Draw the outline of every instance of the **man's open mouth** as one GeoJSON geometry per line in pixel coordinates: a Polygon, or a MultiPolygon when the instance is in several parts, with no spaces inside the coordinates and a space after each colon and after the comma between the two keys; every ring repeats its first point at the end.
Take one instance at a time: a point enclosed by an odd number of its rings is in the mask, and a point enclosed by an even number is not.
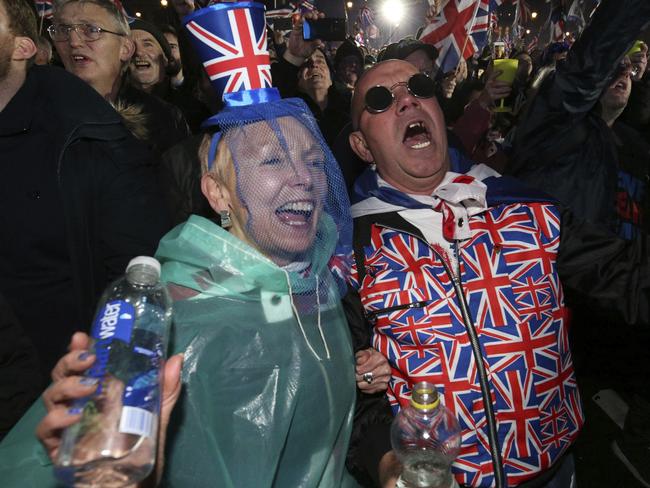
{"type": "Polygon", "coordinates": [[[422,149],[431,145],[431,136],[428,130],[422,121],[417,121],[409,124],[405,131],[403,139],[403,143],[413,149],[422,149]]]}
{"type": "Polygon", "coordinates": [[[295,226],[306,225],[310,221],[314,211],[314,203],[310,201],[292,201],[294,202],[289,202],[276,209],[275,213],[284,224],[295,226]]]}
{"type": "Polygon", "coordinates": [[[147,69],[151,67],[151,63],[147,61],[143,60],[136,60],[135,59],[134,64],[137,69],[147,69]]]}

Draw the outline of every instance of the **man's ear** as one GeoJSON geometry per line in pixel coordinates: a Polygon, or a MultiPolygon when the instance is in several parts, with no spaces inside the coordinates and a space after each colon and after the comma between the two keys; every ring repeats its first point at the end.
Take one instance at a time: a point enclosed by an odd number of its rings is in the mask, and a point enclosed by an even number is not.
{"type": "Polygon", "coordinates": [[[361,132],[362,131],[355,131],[349,134],[349,143],[355,153],[363,160],[368,163],[373,163],[374,159],[367,145],[365,138],[361,132]]]}
{"type": "Polygon", "coordinates": [[[37,50],[36,44],[34,42],[31,38],[22,36],[16,36],[14,39],[14,49],[12,57],[12,60],[19,61],[26,61],[32,58],[36,54],[37,50]]]}
{"type": "Polygon", "coordinates": [[[202,175],[201,184],[201,190],[213,210],[218,213],[224,211],[228,211],[231,207],[231,201],[230,192],[211,175],[209,174],[202,175]]]}
{"type": "Polygon", "coordinates": [[[135,52],[135,44],[133,40],[127,36],[124,36],[122,44],[120,50],[120,61],[125,62],[130,61],[135,52]]]}

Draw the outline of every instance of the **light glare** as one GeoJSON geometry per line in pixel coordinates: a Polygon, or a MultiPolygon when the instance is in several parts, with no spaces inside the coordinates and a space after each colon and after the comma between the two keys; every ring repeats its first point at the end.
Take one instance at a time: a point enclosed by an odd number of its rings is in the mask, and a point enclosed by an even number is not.
{"type": "Polygon", "coordinates": [[[395,24],[398,24],[402,18],[404,13],[404,7],[400,0],[386,0],[383,4],[381,9],[383,15],[385,19],[391,21],[395,24]]]}

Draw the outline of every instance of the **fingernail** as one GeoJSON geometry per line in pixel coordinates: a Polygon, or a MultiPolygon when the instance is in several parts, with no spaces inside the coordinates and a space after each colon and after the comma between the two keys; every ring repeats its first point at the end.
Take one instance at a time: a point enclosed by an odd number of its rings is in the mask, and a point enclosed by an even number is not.
{"type": "Polygon", "coordinates": [[[82,413],[83,412],[83,408],[81,407],[72,407],[67,410],[67,413],[70,415],[77,415],[82,413]]]}
{"type": "Polygon", "coordinates": [[[83,385],[88,386],[92,386],[97,384],[98,383],[98,379],[97,378],[89,377],[83,377],[78,381],[83,385]]]}
{"type": "Polygon", "coordinates": [[[83,361],[84,361],[89,358],[90,354],[88,351],[85,351],[78,355],[78,360],[83,361]]]}

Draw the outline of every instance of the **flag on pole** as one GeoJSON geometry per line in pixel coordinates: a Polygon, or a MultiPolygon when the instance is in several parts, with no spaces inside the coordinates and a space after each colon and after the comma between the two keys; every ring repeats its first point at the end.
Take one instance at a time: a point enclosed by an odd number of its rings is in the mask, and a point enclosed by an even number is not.
{"type": "Polygon", "coordinates": [[[435,45],[439,52],[437,63],[444,73],[451,71],[457,67],[461,57],[467,59],[476,53],[481,51],[487,42],[489,23],[489,0],[443,0],[443,4],[440,12],[433,22],[426,26],[420,34],[419,39],[427,43],[435,45]]]}
{"type": "Polygon", "coordinates": [[[366,1],[365,0],[363,6],[359,9],[357,19],[358,23],[365,32],[370,26],[375,24],[373,11],[371,10],[366,1]]]}
{"type": "Polygon", "coordinates": [[[53,0],[35,0],[35,4],[37,13],[39,17],[49,19],[53,17],[53,0]]]}

